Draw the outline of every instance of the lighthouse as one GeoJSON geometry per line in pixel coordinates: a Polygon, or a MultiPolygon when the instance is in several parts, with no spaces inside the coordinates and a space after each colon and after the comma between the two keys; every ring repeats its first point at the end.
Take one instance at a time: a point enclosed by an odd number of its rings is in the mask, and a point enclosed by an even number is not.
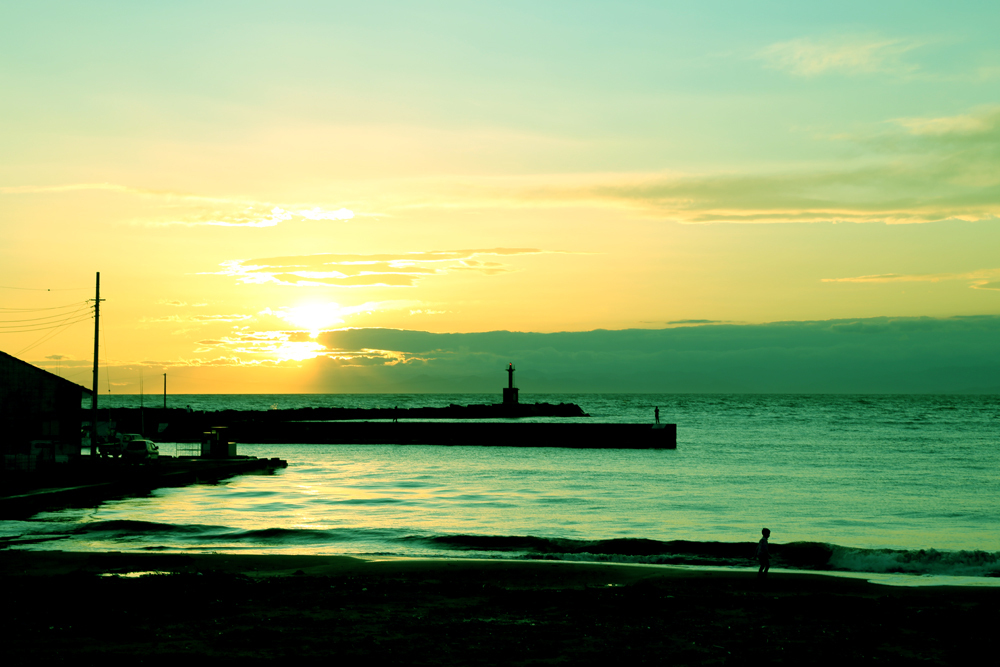
{"type": "Polygon", "coordinates": [[[507,370],[508,376],[508,387],[503,389],[503,404],[506,406],[516,406],[518,403],[518,389],[514,387],[513,376],[515,369],[512,363],[509,363],[507,370]]]}

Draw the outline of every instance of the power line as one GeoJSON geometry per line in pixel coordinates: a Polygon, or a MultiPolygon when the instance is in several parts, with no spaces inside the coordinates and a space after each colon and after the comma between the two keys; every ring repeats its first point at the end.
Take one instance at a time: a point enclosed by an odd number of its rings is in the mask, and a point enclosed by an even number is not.
{"type": "MultiPolygon", "coordinates": [[[[76,311],[61,313],[34,318],[7,320],[0,320],[0,323],[4,324],[8,323],[29,322],[42,322],[46,320],[57,320],[55,319],[70,317],[76,313],[85,309],[89,310],[89,306],[84,306],[82,307],[78,307],[76,311]]],[[[22,325],[26,327],[30,325],[22,325]]]]}
{"type": "Polygon", "coordinates": [[[39,323],[36,325],[22,325],[0,326],[0,333],[25,333],[37,331],[43,331],[58,328],[65,325],[70,325],[75,323],[92,319],[92,315],[88,312],[84,313],[75,313],[64,319],[53,322],[39,323]]]}
{"type": "Polygon", "coordinates": [[[59,288],[55,289],[47,288],[29,288],[6,286],[0,286],[0,289],[6,289],[26,291],[44,291],[48,292],[57,291],[77,291],[89,289],[90,288],[59,288]]]}
{"type": "MultiPolygon", "coordinates": [[[[78,306],[81,302],[78,301],[60,306],[40,308],[4,308],[0,307],[0,311],[17,312],[34,312],[65,309],[78,306]]],[[[87,303],[85,300],[83,303],[87,303]]]]}
{"type": "Polygon", "coordinates": [[[84,315],[73,319],[66,320],[56,323],[52,323],[51,326],[40,326],[0,331],[0,334],[11,334],[30,333],[40,331],[46,331],[60,328],[61,326],[74,324],[92,319],[92,316],[88,315],[84,315]]]}
{"type": "Polygon", "coordinates": [[[90,317],[88,317],[75,321],[53,329],[50,333],[44,335],[39,339],[37,341],[18,351],[14,356],[19,356],[45,342],[53,338],[57,335],[68,329],[73,325],[82,321],[86,321],[90,317]]]}

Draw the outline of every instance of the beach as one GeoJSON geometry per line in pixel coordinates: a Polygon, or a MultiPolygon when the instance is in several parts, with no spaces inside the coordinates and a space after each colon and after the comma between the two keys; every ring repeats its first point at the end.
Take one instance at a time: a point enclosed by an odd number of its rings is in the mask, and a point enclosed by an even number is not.
{"type": "Polygon", "coordinates": [[[500,664],[750,664],[890,663],[960,664],[995,653],[1000,589],[968,587],[887,587],[861,580],[805,573],[773,572],[764,582],[748,571],[710,571],[659,566],[539,561],[364,559],[342,556],[2,551],[0,561],[8,618],[2,629],[5,653],[15,665],[32,661],[160,661],[176,658],[209,659],[218,664],[258,664],[280,659],[323,657],[433,665],[500,664]]]}

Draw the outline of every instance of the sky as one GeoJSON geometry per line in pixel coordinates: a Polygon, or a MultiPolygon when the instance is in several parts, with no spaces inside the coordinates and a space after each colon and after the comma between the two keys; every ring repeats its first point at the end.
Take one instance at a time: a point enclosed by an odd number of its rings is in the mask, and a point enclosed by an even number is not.
{"type": "Polygon", "coordinates": [[[1000,3],[908,2],[250,2],[37,2],[0,4],[0,350],[90,386],[95,273],[101,273],[101,393],[134,393],[166,372],[176,393],[245,393],[494,390],[504,387],[506,362],[517,364],[523,391],[1000,391],[1000,353],[989,343],[1000,318],[1000,3]]]}

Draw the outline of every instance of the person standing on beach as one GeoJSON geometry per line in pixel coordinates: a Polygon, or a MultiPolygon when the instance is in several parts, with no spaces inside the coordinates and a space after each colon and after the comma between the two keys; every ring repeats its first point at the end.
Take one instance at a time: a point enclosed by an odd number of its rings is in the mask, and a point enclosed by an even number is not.
{"type": "Polygon", "coordinates": [[[757,577],[762,578],[766,577],[770,564],[770,558],[768,540],[770,533],[769,528],[762,528],[762,538],[759,540],[756,551],[756,557],[760,565],[757,577]]]}
{"type": "Polygon", "coordinates": [[[659,418],[659,408],[655,406],[654,413],[655,423],[658,424],[660,423],[659,418]]]}

